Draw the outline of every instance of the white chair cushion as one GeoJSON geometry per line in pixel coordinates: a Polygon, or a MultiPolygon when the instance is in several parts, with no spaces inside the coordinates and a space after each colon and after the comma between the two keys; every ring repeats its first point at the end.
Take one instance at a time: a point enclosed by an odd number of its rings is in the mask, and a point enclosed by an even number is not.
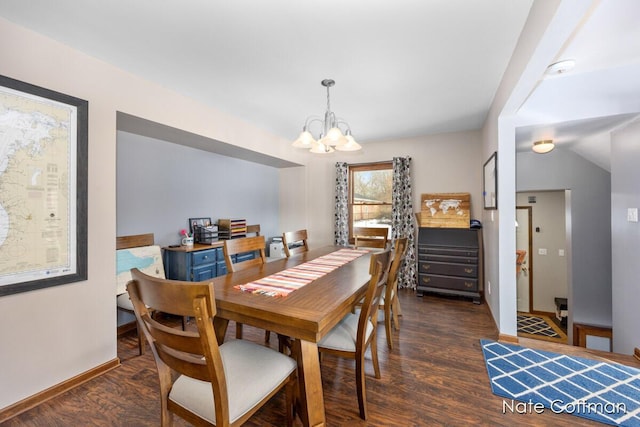
{"type": "MultiPolygon", "coordinates": [[[[357,314],[350,313],[343,318],[318,344],[319,347],[352,352],[356,351],[357,330],[359,318],[359,310],[357,310],[357,314]]],[[[367,324],[366,338],[368,339],[373,330],[373,326],[370,321],[367,324]]]]}
{"type": "Polygon", "coordinates": [[[132,311],[134,310],[132,303],[130,300],[129,295],[127,292],[124,293],[117,296],[117,307],[132,311]]]}
{"type": "MultiPolygon", "coordinates": [[[[232,423],[246,413],[268,394],[274,390],[282,381],[296,369],[296,362],[291,358],[264,346],[242,340],[231,340],[220,346],[220,352],[223,361],[228,390],[230,419],[232,423]]],[[[169,395],[170,400],[215,424],[215,408],[212,387],[210,383],[191,378],[183,375],[176,380],[169,395]]]]}

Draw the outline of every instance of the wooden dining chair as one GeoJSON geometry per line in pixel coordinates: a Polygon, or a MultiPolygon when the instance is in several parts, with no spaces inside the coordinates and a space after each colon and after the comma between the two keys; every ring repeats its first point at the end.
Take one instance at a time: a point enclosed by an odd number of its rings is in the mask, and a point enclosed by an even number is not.
{"type": "Polygon", "coordinates": [[[252,225],[247,225],[246,230],[247,235],[261,236],[260,235],[260,233],[261,229],[259,224],[254,224],[252,225]]]}
{"type": "MultiPolygon", "coordinates": [[[[266,242],[264,236],[254,236],[242,238],[225,240],[224,242],[223,251],[227,272],[235,272],[258,265],[262,265],[266,263],[266,257],[265,252],[266,242]],[[237,262],[233,262],[233,256],[243,254],[256,251],[257,255],[255,258],[237,262]]],[[[236,323],[236,339],[242,339],[243,333],[243,325],[240,323],[236,323]]],[[[265,331],[265,342],[268,343],[270,339],[270,331],[265,331]]]]}
{"type": "Polygon", "coordinates": [[[267,347],[243,340],[231,340],[219,346],[213,326],[213,319],[216,314],[214,288],[212,282],[186,282],[156,278],[144,274],[137,269],[131,269],[132,279],[127,286],[137,319],[154,355],[160,383],[161,409],[161,426],[172,426],[174,413],[194,425],[221,426],[238,426],[244,423],[281,389],[285,389],[286,405],[286,425],[293,426],[293,403],[296,381],[297,366],[295,360],[267,347]],[[198,329],[185,331],[163,325],[151,317],[150,308],[170,314],[193,317],[198,329]]]}
{"type": "Polygon", "coordinates": [[[374,248],[380,248],[384,249],[387,247],[388,239],[388,233],[389,229],[386,227],[353,227],[354,244],[355,248],[367,247],[374,248]]]}
{"type": "Polygon", "coordinates": [[[308,237],[306,229],[288,232],[282,233],[282,242],[286,257],[289,258],[290,256],[305,252],[307,252],[309,249],[307,241],[308,237]]]}
{"type": "Polygon", "coordinates": [[[398,317],[400,313],[399,303],[397,293],[399,271],[404,262],[408,247],[408,238],[399,238],[394,241],[394,246],[393,257],[390,268],[385,289],[378,310],[384,314],[383,318],[388,347],[389,349],[393,348],[391,327],[393,322],[393,327],[396,331],[400,329],[398,317]]]}
{"type": "Polygon", "coordinates": [[[363,305],[358,314],[348,313],[318,344],[318,348],[321,354],[330,354],[355,360],[356,380],[356,385],[360,416],[364,421],[367,417],[367,407],[365,385],[365,375],[364,366],[366,349],[370,348],[374,371],[376,379],[381,377],[378,360],[376,332],[378,307],[387,280],[390,260],[390,249],[371,254],[371,277],[369,281],[363,305]]]}

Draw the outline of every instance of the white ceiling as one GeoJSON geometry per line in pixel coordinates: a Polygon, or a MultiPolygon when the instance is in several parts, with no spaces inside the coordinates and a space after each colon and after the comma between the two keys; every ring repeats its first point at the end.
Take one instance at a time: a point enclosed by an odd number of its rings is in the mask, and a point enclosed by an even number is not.
{"type": "MultiPolygon", "coordinates": [[[[358,141],[386,140],[430,134],[480,129],[534,0],[327,0],[321,1],[283,0],[188,0],[108,0],[34,0],[26,1],[0,1],[0,16],[86,53],[244,119],[285,138],[295,139],[307,116],[324,114],[327,90],[319,84],[326,77],[337,81],[331,91],[331,109],[340,117],[348,121],[358,141]]],[[[519,111],[522,126],[517,133],[517,150],[528,150],[533,137],[550,134],[558,143],[583,154],[596,147],[591,159],[606,167],[607,161],[597,160],[603,155],[600,135],[634,117],[628,113],[640,112],[640,2],[636,0],[602,0],[557,58],[576,58],[576,70],[564,75],[542,79],[519,111]],[[584,105],[601,105],[587,110],[584,105]]]]}
{"type": "Polygon", "coordinates": [[[601,0],[594,2],[592,9],[582,24],[576,29],[564,48],[557,55],[555,60],[572,59],[576,61],[576,67],[568,73],[552,76],[542,74],[540,82],[519,111],[520,122],[524,124],[516,133],[517,152],[531,150],[532,142],[541,139],[553,139],[558,148],[571,149],[605,169],[610,171],[610,132],[637,118],[640,112],[640,2],[636,0],[601,0]]]}

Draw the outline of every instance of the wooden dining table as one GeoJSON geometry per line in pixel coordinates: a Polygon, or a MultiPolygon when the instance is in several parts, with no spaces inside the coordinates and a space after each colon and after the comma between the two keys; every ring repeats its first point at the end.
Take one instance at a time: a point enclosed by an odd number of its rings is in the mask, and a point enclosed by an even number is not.
{"type": "Polygon", "coordinates": [[[217,310],[214,325],[219,343],[223,342],[229,320],[271,331],[292,338],[292,355],[298,362],[299,403],[298,408],[304,426],[322,426],[326,424],[319,356],[317,344],[364,296],[370,276],[369,270],[370,254],[363,255],[283,297],[276,297],[245,292],[235,287],[279,272],[343,248],[338,246],[327,246],[294,256],[272,261],[265,264],[212,279],[214,285],[217,310]]]}

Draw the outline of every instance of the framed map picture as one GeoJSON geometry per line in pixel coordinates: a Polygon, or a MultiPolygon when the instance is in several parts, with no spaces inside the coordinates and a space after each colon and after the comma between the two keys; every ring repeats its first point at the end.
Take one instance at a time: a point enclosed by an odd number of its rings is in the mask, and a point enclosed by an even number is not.
{"type": "Polygon", "coordinates": [[[88,102],[74,97],[6,77],[0,75],[0,296],[86,280],[87,276],[87,184],[88,102]]]}

